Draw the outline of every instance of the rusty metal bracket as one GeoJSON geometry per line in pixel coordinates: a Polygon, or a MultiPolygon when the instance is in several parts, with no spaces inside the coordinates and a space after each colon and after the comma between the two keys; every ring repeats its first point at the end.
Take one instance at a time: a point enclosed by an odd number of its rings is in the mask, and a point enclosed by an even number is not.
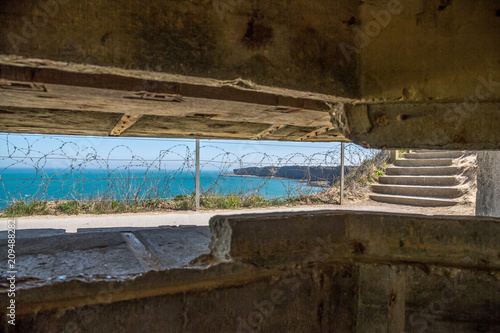
{"type": "Polygon", "coordinates": [[[274,124],[267,129],[259,133],[251,138],[251,140],[257,140],[262,139],[282,128],[286,125],[274,124]]]}
{"type": "Polygon", "coordinates": [[[135,99],[151,100],[155,101],[176,102],[181,102],[185,99],[180,95],[174,94],[167,94],[155,93],[144,91],[138,91],[140,92],[135,92],[128,95],[124,96],[124,98],[135,99]]]}
{"type": "Polygon", "coordinates": [[[186,118],[196,118],[207,119],[211,119],[216,118],[220,116],[220,114],[216,114],[200,113],[193,113],[195,114],[190,114],[186,115],[186,118]]]}
{"type": "Polygon", "coordinates": [[[47,92],[47,89],[44,83],[25,82],[21,81],[12,81],[4,79],[0,79],[0,88],[3,89],[23,90],[26,91],[47,92]]]}
{"type": "Polygon", "coordinates": [[[129,128],[139,120],[142,116],[143,115],[137,114],[124,114],[113,129],[111,131],[109,135],[112,136],[120,136],[125,130],[129,128]]]}
{"type": "Polygon", "coordinates": [[[294,113],[303,112],[304,110],[300,108],[284,106],[278,106],[268,110],[266,110],[271,112],[290,113],[294,113]]]}
{"type": "Polygon", "coordinates": [[[313,137],[315,137],[321,134],[335,129],[335,127],[333,126],[325,126],[327,127],[323,127],[309,133],[295,141],[305,141],[313,137]]]}

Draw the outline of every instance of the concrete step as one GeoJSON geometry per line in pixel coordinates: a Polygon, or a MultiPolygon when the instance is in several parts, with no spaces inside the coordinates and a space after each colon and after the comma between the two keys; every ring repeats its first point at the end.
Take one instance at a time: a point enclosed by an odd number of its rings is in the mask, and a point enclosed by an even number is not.
{"type": "Polygon", "coordinates": [[[406,153],[404,154],[404,158],[409,159],[424,159],[445,158],[452,158],[452,159],[461,157],[464,153],[461,151],[434,151],[432,152],[418,152],[406,153]]]}
{"type": "Polygon", "coordinates": [[[397,166],[447,166],[451,166],[453,161],[453,159],[449,158],[437,158],[433,159],[399,159],[395,161],[394,165],[397,166]]]}
{"type": "Polygon", "coordinates": [[[458,201],[449,199],[426,197],[400,196],[395,195],[373,194],[369,196],[373,200],[380,202],[395,204],[409,205],[418,206],[437,207],[444,206],[453,206],[459,203],[458,201]]]}
{"type": "Polygon", "coordinates": [[[431,186],[399,185],[374,184],[372,187],[373,192],[380,194],[384,194],[406,196],[430,197],[443,198],[449,198],[447,199],[458,198],[464,194],[464,190],[460,187],[442,186],[431,186]]]}
{"type": "Polygon", "coordinates": [[[389,167],[385,170],[387,175],[456,175],[459,171],[457,167],[449,166],[445,167],[441,166],[442,167],[389,167]]]}
{"type": "Polygon", "coordinates": [[[430,186],[452,186],[460,184],[460,179],[455,176],[383,176],[378,179],[378,183],[385,184],[413,185],[430,186]]]}

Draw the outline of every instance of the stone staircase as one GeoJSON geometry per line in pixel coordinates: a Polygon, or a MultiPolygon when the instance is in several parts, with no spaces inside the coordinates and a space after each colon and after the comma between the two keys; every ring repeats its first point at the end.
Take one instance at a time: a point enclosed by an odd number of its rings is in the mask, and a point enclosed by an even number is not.
{"type": "Polygon", "coordinates": [[[463,152],[459,151],[440,151],[420,150],[404,154],[404,158],[396,160],[393,167],[388,167],[385,175],[379,178],[379,184],[372,185],[372,190],[374,193],[369,197],[373,200],[386,203],[422,206],[453,206],[457,204],[459,199],[465,192],[464,188],[460,186],[463,180],[460,178],[461,170],[457,167],[453,165],[453,160],[463,156],[463,152]]]}

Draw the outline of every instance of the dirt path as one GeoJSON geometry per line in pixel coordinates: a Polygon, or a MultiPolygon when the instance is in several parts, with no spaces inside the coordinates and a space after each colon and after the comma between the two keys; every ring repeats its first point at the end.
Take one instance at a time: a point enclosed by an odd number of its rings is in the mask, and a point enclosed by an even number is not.
{"type": "MultiPolygon", "coordinates": [[[[74,233],[81,229],[97,229],[131,227],[144,228],[148,227],[188,225],[207,226],[210,218],[216,215],[245,214],[250,213],[281,212],[296,212],[326,210],[345,210],[366,211],[413,214],[438,215],[475,215],[475,207],[471,204],[465,204],[452,207],[422,207],[388,204],[367,200],[368,201],[348,202],[344,205],[319,205],[273,208],[229,210],[216,210],[195,212],[191,211],[178,211],[154,213],[98,215],[56,216],[33,216],[16,218],[18,222],[17,230],[24,230],[31,229],[41,231],[40,229],[51,229],[60,232],[74,233]]],[[[7,229],[7,218],[1,218],[0,223],[0,232],[7,229]]]]}

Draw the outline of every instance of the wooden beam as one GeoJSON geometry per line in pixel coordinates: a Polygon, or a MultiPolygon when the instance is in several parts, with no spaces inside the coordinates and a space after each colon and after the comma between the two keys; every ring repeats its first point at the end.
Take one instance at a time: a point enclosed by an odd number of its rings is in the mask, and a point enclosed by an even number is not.
{"type": "MultiPolygon", "coordinates": [[[[133,99],[125,98],[131,93],[114,90],[46,84],[46,91],[0,89],[0,131],[14,133],[36,133],[45,134],[152,137],[237,139],[245,140],[258,138],[268,140],[293,140],[319,127],[331,124],[329,113],[304,109],[298,109],[292,112],[286,112],[289,108],[220,100],[173,96],[170,102],[163,96],[159,99],[133,99]]],[[[344,138],[340,137],[326,137],[318,141],[337,141],[344,138]]]]}
{"type": "Polygon", "coordinates": [[[331,125],[328,112],[303,109],[299,112],[283,112],[278,108],[258,104],[199,98],[183,97],[181,102],[159,102],[155,100],[141,99],[132,99],[124,98],[131,93],[114,90],[46,84],[48,92],[44,93],[39,93],[35,91],[0,90],[0,106],[27,109],[48,109],[121,113],[194,118],[215,118],[226,121],[245,123],[261,123],[270,126],[274,124],[315,127],[331,125]]]}
{"type": "Polygon", "coordinates": [[[29,91],[35,91],[46,92],[47,90],[44,84],[39,84],[30,82],[26,82],[12,81],[4,79],[0,79],[0,89],[11,89],[29,91]]]}
{"type": "Polygon", "coordinates": [[[131,70],[99,66],[72,64],[47,60],[42,62],[38,59],[14,59],[10,56],[0,55],[0,78],[11,80],[35,82],[43,82],[49,84],[55,84],[129,91],[144,91],[167,94],[176,94],[188,97],[222,100],[292,108],[299,108],[320,111],[330,111],[331,105],[337,102],[347,102],[352,100],[328,95],[258,85],[242,79],[227,81],[154,72],[131,70]]]}

